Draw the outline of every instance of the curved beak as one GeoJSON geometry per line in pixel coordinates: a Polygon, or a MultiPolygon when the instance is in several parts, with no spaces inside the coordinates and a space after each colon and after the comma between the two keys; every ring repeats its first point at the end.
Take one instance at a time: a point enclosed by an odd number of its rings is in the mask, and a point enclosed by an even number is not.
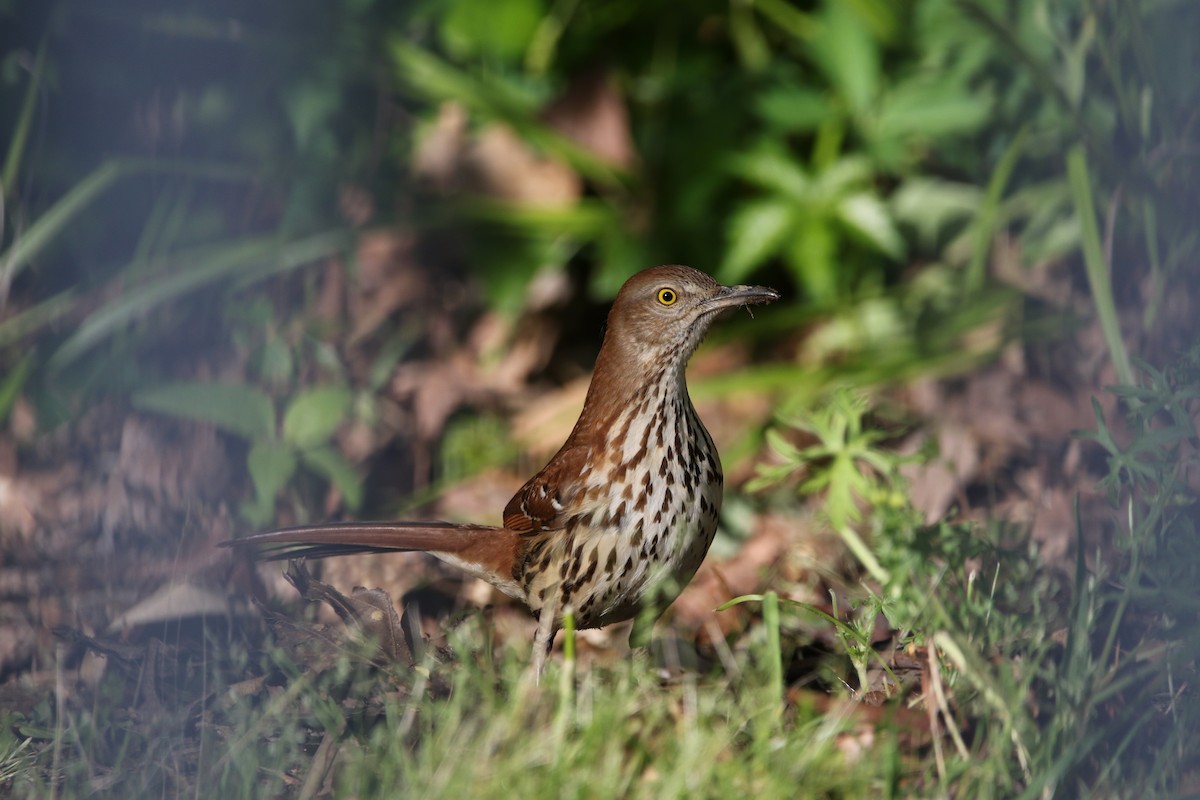
{"type": "Polygon", "coordinates": [[[702,303],[706,311],[715,311],[727,308],[770,303],[780,298],[780,294],[775,290],[768,287],[745,285],[722,286],[717,294],[702,303]]]}

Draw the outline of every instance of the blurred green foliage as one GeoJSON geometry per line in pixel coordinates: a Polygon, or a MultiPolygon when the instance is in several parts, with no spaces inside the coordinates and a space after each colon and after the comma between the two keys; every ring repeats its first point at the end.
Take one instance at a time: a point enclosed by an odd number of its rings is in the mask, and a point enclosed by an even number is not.
{"type": "MultiPolygon", "coordinates": [[[[1130,357],[1127,297],[1147,299],[1136,325],[1182,353],[1194,343],[1171,303],[1173,290],[1193,283],[1200,249],[1200,36],[1200,4],[1186,0],[607,0],[415,0],[278,0],[165,3],[154,0],[0,0],[0,419],[26,398],[45,431],[108,399],[214,425],[244,444],[251,485],[241,513],[253,525],[269,522],[281,498],[313,500],[293,486],[334,486],[352,508],[362,495],[360,478],[332,445],[343,423],[379,421],[374,396],[421,335],[420,309],[393,323],[356,376],[330,322],[317,316],[313,264],[341,255],[354,279],[356,231],[367,224],[400,229],[416,243],[413,259],[430,274],[471,273],[495,310],[519,314],[539,273],[566,270],[586,277],[592,300],[607,300],[632,271],[659,262],[689,263],[730,281],[775,283],[792,305],[766,312],[746,334],[780,338],[808,325],[800,360],[710,381],[785,393],[782,432],[769,435],[782,463],[761,473],[769,483],[810,468],[804,489],[825,491],[828,516],[879,584],[838,630],[861,675],[872,656],[870,634],[877,612],[936,648],[938,663],[976,728],[936,777],[966,796],[1168,793],[1195,744],[1195,703],[1180,702],[1196,659],[1194,501],[1181,464],[1195,447],[1196,358],[1151,359],[1155,369],[1130,357]],[[865,404],[843,392],[817,414],[806,409],[832,385],[962,369],[988,357],[1035,318],[1038,281],[1065,273],[1087,283],[1125,404],[1127,442],[1098,411],[1095,433],[1111,468],[1102,485],[1128,524],[1118,566],[1078,564],[1069,605],[1060,608],[1034,558],[1010,543],[1010,529],[921,524],[903,496],[894,458],[864,421],[865,404]],[[435,180],[418,168],[422,150],[434,143],[462,161],[501,125],[517,140],[500,161],[558,166],[557,195],[507,176],[501,190],[529,189],[523,202],[465,180],[462,162],[435,180]],[[602,76],[618,125],[605,129],[586,102],[588,78],[602,76]],[[1015,289],[999,290],[992,264],[998,237],[1016,252],[1015,289]],[[607,159],[581,141],[579,127],[628,144],[631,159],[607,159]],[[207,357],[242,370],[229,380],[199,382],[207,357]],[[850,524],[861,514],[874,535],[869,548],[850,524]],[[790,444],[790,427],[817,437],[809,448],[790,444]]],[[[463,476],[510,452],[503,425],[488,417],[454,420],[442,442],[446,476],[463,476]]],[[[753,751],[762,769],[805,749],[766,726],[753,751]]],[[[763,596],[772,613],[771,703],[780,696],[778,597],[763,596]]],[[[734,720],[740,692],[721,687],[711,707],[734,720]]],[[[602,715],[590,736],[608,754],[612,727],[602,715]]],[[[243,792],[250,795],[259,761],[245,758],[243,792]]],[[[16,741],[3,741],[4,763],[24,760],[16,741]]],[[[739,760],[711,758],[705,764],[733,771],[739,760]]]]}
{"type": "MultiPolygon", "coordinates": [[[[0,6],[0,132],[5,131],[0,247],[0,415],[27,396],[45,430],[103,398],[158,397],[157,410],[195,419],[202,394],[186,400],[196,353],[228,352],[251,367],[232,390],[284,414],[310,392],[352,380],[342,353],[305,342],[332,333],[312,320],[313,262],[351,251],[363,223],[398,227],[417,238],[421,268],[474,274],[493,308],[514,316],[526,306],[532,280],[545,270],[584,272],[594,299],[607,300],[632,271],[657,262],[690,263],[729,281],[772,282],[783,288],[793,307],[744,331],[769,338],[802,322],[811,325],[802,364],[736,380],[792,390],[789,413],[838,381],[873,383],[919,372],[961,369],[991,356],[1030,321],[1017,293],[998,290],[988,271],[996,236],[1012,237],[1031,286],[1060,261],[1082,263],[1119,379],[1132,380],[1114,298],[1149,285],[1143,325],[1154,325],[1171,281],[1186,279],[1200,248],[1193,111],[1200,93],[1198,44],[1173,32],[1200,28],[1200,13],[1192,4],[1027,0],[757,0],[751,3],[542,0],[423,2],[268,0],[250,7],[228,0],[178,8],[149,0],[13,2],[0,6]],[[489,165],[517,164],[491,188],[470,179],[484,141],[502,127],[516,137],[489,165]],[[421,163],[431,146],[452,164],[432,177],[421,163]],[[530,182],[533,169],[556,167],[554,191],[530,182]]],[[[247,433],[259,523],[300,463],[271,424],[247,433]]],[[[352,497],[359,495],[348,466],[314,454],[308,464],[352,497]]],[[[364,398],[412,342],[406,333],[380,348],[364,398]]],[[[451,438],[445,465],[477,462],[451,438]]],[[[348,419],[340,405],[326,427],[348,419]]],[[[371,418],[370,399],[353,406],[371,418]]]]}
{"type": "MultiPolygon", "coordinates": [[[[728,280],[780,281],[807,318],[828,319],[837,359],[850,371],[878,361],[889,344],[917,369],[929,354],[924,340],[952,348],[963,327],[1004,314],[984,293],[991,244],[997,232],[1016,233],[1027,265],[1045,264],[1107,241],[1119,289],[1149,269],[1155,290],[1145,318],[1152,323],[1170,277],[1196,257],[1193,107],[1197,45],[1170,33],[1198,22],[1192,5],[980,0],[644,3],[523,0],[407,3],[218,2],[182,9],[139,0],[97,6],[78,0],[12,2],[0,9],[0,130],[10,133],[4,162],[3,297],[18,301],[0,322],[6,364],[35,346],[39,354],[23,378],[46,405],[49,425],[98,392],[122,395],[173,375],[160,353],[204,341],[229,342],[222,307],[263,281],[351,245],[339,199],[347,187],[368,190],[372,220],[421,233],[428,269],[467,269],[482,279],[493,307],[516,314],[539,270],[584,269],[596,298],[608,298],[631,271],[656,262],[691,263],[728,280]],[[452,105],[465,111],[464,153],[488,126],[507,125],[534,158],[555,159],[581,180],[581,191],[545,203],[504,201],[461,184],[439,189],[413,173],[420,146],[439,136],[437,120],[452,105]],[[549,111],[582,95],[581,76],[604,75],[619,106],[634,160],[614,164],[571,137],[549,111]],[[1065,154],[1073,145],[1091,184],[1067,183],[1065,154]],[[84,351],[103,369],[63,375],[84,351]],[[1116,224],[1093,233],[1082,223],[1106,213],[1116,224]]],[[[1109,300],[1099,286],[1096,297],[1116,359],[1122,360],[1109,300]]],[[[576,125],[596,121],[577,109],[576,125]]]]}

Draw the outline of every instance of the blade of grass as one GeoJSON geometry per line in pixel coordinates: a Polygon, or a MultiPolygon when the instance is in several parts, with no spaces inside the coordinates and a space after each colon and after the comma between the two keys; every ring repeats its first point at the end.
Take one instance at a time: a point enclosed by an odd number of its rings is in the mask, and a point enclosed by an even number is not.
{"type": "Polygon", "coordinates": [[[546,74],[553,62],[559,41],[578,5],[578,0],[557,0],[550,12],[541,20],[530,41],[525,58],[526,69],[536,75],[546,74]]]}
{"type": "MultiPolygon", "coordinates": [[[[933,643],[954,664],[955,668],[979,690],[983,699],[996,711],[1014,745],[1017,758],[1027,781],[1032,779],[1029,754],[1029,750],[1024,743],[1009,701],[1003,696],[1000,689],[995,683],[994,676],[988,674],[986,663],[974,652],[969,655],[947,631],[938,631],[932,637],[933,643]]],[[[930,658],[935,658],[937,654],[931,654],[930,658]]]]}
{"type": "Polygon", "coordinates": [[[0,185],[0,195],[9,196],[14,192],[21,163],[26,147],[36,105],[35,101],[41,88],[47,52],[47,41],[43,37],[36,56],[18,119],[6,157],[0,185]]]}
{"type": "Polygon", "coordinates": [[[251,176],[243,169],[223,165],[176,161],[162,161],[151,159],[112,159],[100,165],[49,208],[0,255],[0,307],[5,303],[7,288],[24,267],[63,232],[71,221],[117,181],[129,177],[146,174],[181,174],[216,180],[245,180],[251,176]]]}
{"type": "Polygon", "coordinates": [[[273,437],[276,432],[276,414],[270,397],[253,387],[237,384],[184,381],[158,386],[135,393],[131,399],[136,407],[212,424],[221,429],[253,442],[273,437]]]}
{"type": "Polygon", "coordinates": [[[767,636],[768,677],[773,705],[772,715],[776,721],[781,718],[785,698],[780,629],[779,596],[772,591],[765,594],[763,601],[763,622],[767,636]]]}
{"type": "Polygon", "coordinates": [[[201,287],[229,277],[240,276],[236,285],[241,287],[263,279],[272,274],[304,265],[344,248],[349,240],[349,233],[339,229],[292,242],[281,242],[275,235],[249,237],[213,248],[206,248],[184,260],[181,269],[132,291],[119,300],[100,309],[83,322],[78,331],[57,350],[48,363],[51,369],[61,369],[130,321],[154,308],[201,287]]]}
{"type": "Polygon", "coordinates": [[[29,352],[21,358],[15,367],[11,367],[6,375],[0,381],[0,422],[5,420],[31,371],[33,363],[33,352],[29,352]]]}
{"type": "Polygon", "coordinates": [[[858,533],[848,526],[841,526],[838,530],[839,535],[850,550],[874,579],[885,585],[890,579],[890,574],[879,562],[858,533]]]}
{"type": "Polygon", "coordinates": [[[5,347],[17,342],[46,325],[58,319],[75,307],[75,292],[71,288],[36,304],[14,315],[0,323],[0,347],[5,347]]]}
{"type": "Polygon", "coordinates": [[[573,611],[568,608],[563,621],[563,663],[559,677],[558,696],[558,706],[554,729],[556,741],[561,742],[566,740],[574,716],[576,671],[576,631],[573,611]]]}
{"type": "Polygon", "coordinates": [[[999,218],[1000,201],[1018,162],[1022,154],[1027,133],[1027,127],[1023,127],[1014,138],[999,161],[991,177],[975,223],[975,243],[974,252],[966,274],[966,287],[969,292],[976,293],[982,288],[986,274],[986,268],[992,240],[999,218]]]}
{"type": "Polygon", "coordinates": [[[1069,151],[1067,157],[1068,178],[1078,218],[1085,265],[1094,303],[1102,330],[1118,380],[1124,385],[1134,385],[1133,376],[1119,326],[1108,266],[1105,261],[1097,223],[1085,151],[1082,144],[1075,144],[1069,151]]]}
{"type": "Polygon", "coordinates": [[[1164,274],[1158,242],[1158,229],[1156,208],[1153,202],[1145,197],[1142,201],[1143,223],[1143,231],[1146,253],[1150,268],[1151,281],[1150,298],[1143,314],[1143,326],[1148,329],[1152,327],[1157,317],[1163,299],[1164,287],[1164,274]]]}

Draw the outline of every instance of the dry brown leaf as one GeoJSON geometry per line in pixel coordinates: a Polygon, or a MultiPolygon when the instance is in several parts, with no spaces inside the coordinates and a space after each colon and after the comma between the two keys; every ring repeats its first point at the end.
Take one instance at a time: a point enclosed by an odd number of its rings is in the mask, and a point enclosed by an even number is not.
{"type": "Polygon", "coordinates": [[[465,167],[469,186],[481,193],[499,199],[541,208],[569,207],[578,200],[582,192],[582,182],[578,174],[566,163],[553,157],[534,154],[526,143],[506,125],[493,123],[483,129],[467,152],[465,167]]]}
{"type": "Polygon", "coordinates": [[[554,390],[544,393],[525,404],[512,420],[513,439],[536,460],[550,457],[568,437],[582,409],[590,381],[590,375],[575,380],[554,390]]]}
{"type": "Polygon", "coordinates": [[[732,598],[760,591],[770,583],[771,573],[801,534],[797,518],[779,515],[764,515],[759,520],[754,534],[738,551],[732,559],[719,563],[711,557],[704,563],[696,576],[671,606],[669,613],[676,627],[695,633],[701,631],[707,622],[714,618],[721,632],[725,634],[742,626],[743,622],[736,611],[714,614],[715,609],[732,598]]]}
{"type": "Polygon", "coordinates": [[[423,179],[442,192],[449,192],[459,184],[462,161],[467,144],[467,129],[468,114],[464,106],[456,102],[449,101],[440,104],[434,125],[420,135],[414,150],[413,163],[414,174],[423,179]]]}
{"type": "Polygon", "coordinates": [[[919,433],[909,438],[898,450],[903,454],[919,452],[929,434],[937,438],[939,456],[924,463],[905,463],[899,471],[909,484],[910,497],[915,508],[923,513],[926,525],[944,517],[954,500],[963,495],[965,487],[976,477],[979,461],[979,445],[971,432],[956,420],[945,419],[933,422],[933,434],[919,433]]]}
{"type": "Polygon", "coordinates": [[[635,160],[635,150],[629,128],[628,111],[619,86],[608,70],[596,68],[582,73],[572,78],[565,92],[544,111],[543,118],[552,127],[610,164],[623,168],[630,168],[635,160]]]}
{"type": "Polygon", "coordinates": [[[398,311],[404,308],[419,308],[431,301],[433,291],[428,270],[412,259],[413,236],[403,231],[391,229],[365,232],[359,238],[356,250],[354,279],[347,290],[345,318],[353,323],[346,344],[351,347],[360,342],[380,328],[398,311]]]}

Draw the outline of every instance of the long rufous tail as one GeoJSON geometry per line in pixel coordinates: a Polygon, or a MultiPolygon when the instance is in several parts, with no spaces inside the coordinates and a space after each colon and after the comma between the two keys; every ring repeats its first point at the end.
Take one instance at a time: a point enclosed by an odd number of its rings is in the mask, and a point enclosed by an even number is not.
{"type": "Polygon", "coordinates": [[[291,527],[220,543],[224,546],[253,548],[254,556],[261,560],[281,560],[295,558],[321,558],[354,554],[405,551],[419,551],[457,555],[462,558],[483,563],[502,561],[505,554],[511,559],[518,535],[513,531],[498,527],[440,522],[347,522],[291,527]]]}

